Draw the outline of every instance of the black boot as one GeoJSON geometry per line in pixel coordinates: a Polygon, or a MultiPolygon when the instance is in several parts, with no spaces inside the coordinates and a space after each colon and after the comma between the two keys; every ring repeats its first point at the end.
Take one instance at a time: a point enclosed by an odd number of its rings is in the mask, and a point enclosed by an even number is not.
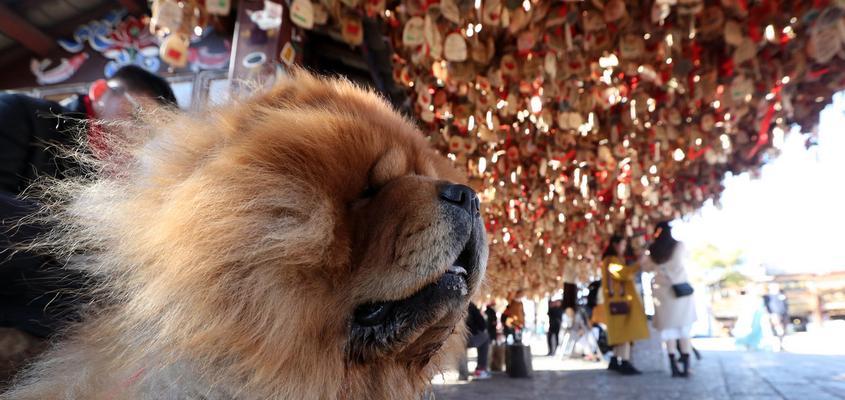
{"type": "Polygon", "coordinates": [[[680,374],[681,377],[689,377],[690,355],[688,354],[681,353],[679,360],[681,364],[682,368],[680,374]]]}
{"type": "Polygon", "coordinates": [[[680,377],[681,373],[677,366],[675,358],[675,354],[669,354],[668,357],[672,375],[672,377],[680,377]]]}
{"type": "Polygon", "coordinates": [[[629,361],[625,360],[622,360],[619,367],[619,372],[624,375],[638,375],[642,373],[634,367],[629,361]]]}
{"type": "Polygon", "coordinates": [[[611,358],[608,366],[608,370],[613,371],[619,371],[619,365],[618,358],[615,356],[611,358]]]}

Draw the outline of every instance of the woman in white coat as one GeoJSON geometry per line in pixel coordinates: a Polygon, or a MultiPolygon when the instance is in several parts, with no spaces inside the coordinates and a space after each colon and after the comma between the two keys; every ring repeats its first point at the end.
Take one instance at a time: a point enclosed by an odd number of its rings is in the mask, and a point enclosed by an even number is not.
{"type": "Polygon", "coordinates": [[[671,228],[667,222],[660,222],[656,228],[654,241],[641,261],[643,271],[653,272],[652,290],[655,310],[654,321],[654,327],[661,333],[661,340],[665,341],[673,377],[686,377],[689,373],[689,357],[691,349],[690,338],[690,331],[697,317],[694,299],[684,266],[685,250],[683,245],[672,237],[671,228]],[[676,363],[676,348],[680,355],[681,370],[676,363]]]}

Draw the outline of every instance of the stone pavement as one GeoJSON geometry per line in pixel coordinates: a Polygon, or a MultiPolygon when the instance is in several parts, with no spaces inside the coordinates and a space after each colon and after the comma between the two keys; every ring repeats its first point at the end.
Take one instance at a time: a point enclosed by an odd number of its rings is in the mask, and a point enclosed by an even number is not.
{"type": "MultiPolygon", "coordinates": [[[[503,373],[494,373],[493,379],[459,383],[449,376],[434,385],[435,398],[439,400],[524,399],[599,399],[712,400],[845,400],[845,355],[834,356],[725,350],[702,350],[702,361],[693,361],[693,376],[687,379],[673,378],[663,373],[648,373],[634,377],[622,376],[604,370],[606,363],[600,363],[534,356],[534,377],[527,379],[510,379],[503,373]]],[[[696,348],[707,349],[707,343],[697,342],[696,348]]]]}

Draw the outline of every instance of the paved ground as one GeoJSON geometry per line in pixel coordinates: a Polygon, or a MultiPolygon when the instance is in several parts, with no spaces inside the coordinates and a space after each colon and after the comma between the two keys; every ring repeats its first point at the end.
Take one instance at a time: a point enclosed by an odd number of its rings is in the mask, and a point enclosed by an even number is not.
{"type": "Polygon", "coordinates": [[[538,399],[602,399],[697,400],[701,399],[726,400],[845,400],[845,355],[829,356],[786,353],[725,351],[724,347],[700,342],[695,346],[703,349],[703,360],[693,363],[694,375],[686,380],[671,377],[662,373],[648,373],[634,377],[620,376],[602,369],[606,364],[534,356],[534,377],[527,379],[512,379],[501,373],[495,373],[493,379],[460,384],[449,373],[434,386],[435,398],[439,400],[538,399]]]}
{"type": "MultiPolygon", "coordinates": [[[[736,351],[731,340],[708,339],[695,341],[695,346],[702,351],[703,360],[693,362],[693,376],[686,380],[668,377],[668,373],[648,373],[634,377],[621,376],[605,371],[606,363],[559,359],[536,355],[533,360],[534,373],[531,379],[510,379],[503,373],[494,373],[493,379],[458,383],[456,372],[447,372],[436,378],[433,387],[436,400],[512,400],[521,399],[639,400],[845,400],[845,344],[841,343],[845,335],[845,330],[841,329],[813,335],[791,335],[786,342],[787,352],[777,353],[736,351]]],[[[10,330],[0,329],[0,390],[7,376],[29,352],[27,348],[44,348],[40,343],[10,330]]],[[[536,354],[546,351],[545,344],[535,343],[532,347],[536,354]]]]}

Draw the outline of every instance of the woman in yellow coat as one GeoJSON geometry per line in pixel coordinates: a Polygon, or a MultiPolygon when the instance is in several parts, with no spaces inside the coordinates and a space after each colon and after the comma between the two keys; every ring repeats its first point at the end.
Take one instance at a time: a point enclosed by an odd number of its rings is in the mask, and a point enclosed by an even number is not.
{"type": "Polygon", "coordinates": [[[638,265],[627,265],[624,256],[627,245],[627,240],[619,236],[613,236],[602,258],[602,292],[604,296],[603,310],[607,326],[608,344],[613,346],[614,354],[608,369],[625,374],[637,374],[641,373],[630,363],[631,342],[645,339],[649,337],[647,321],[639,294],[635,289],[634,280],[639,269],[638,265]]]}

